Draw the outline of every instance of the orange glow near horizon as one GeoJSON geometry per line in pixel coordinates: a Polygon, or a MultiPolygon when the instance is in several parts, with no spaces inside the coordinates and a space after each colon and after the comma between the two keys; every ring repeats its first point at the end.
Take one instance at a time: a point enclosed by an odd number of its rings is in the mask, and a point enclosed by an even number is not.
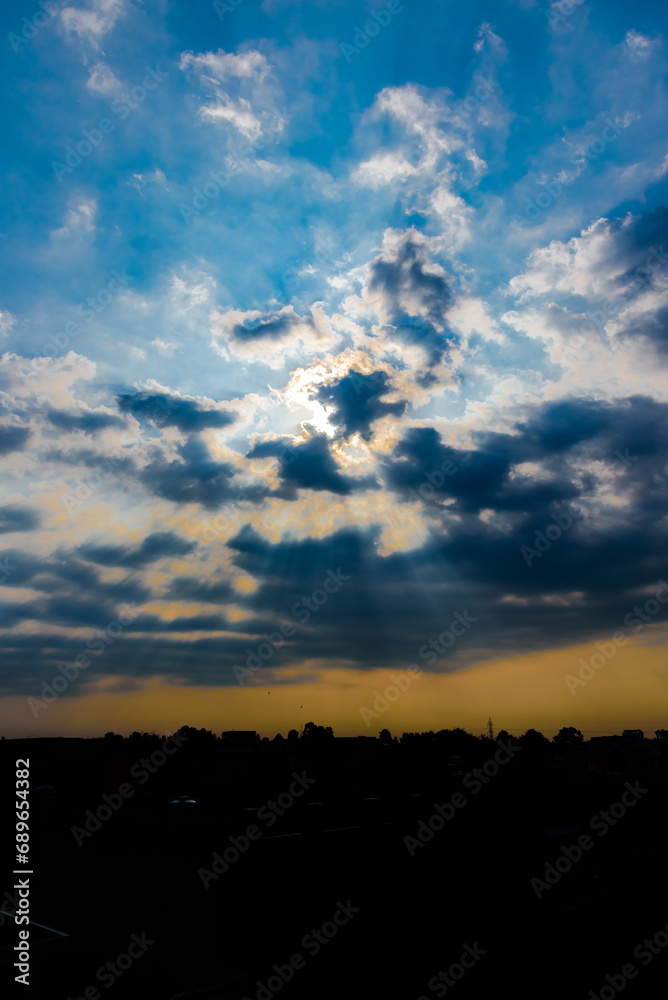
{"type": "Polygon", "coordinates": [[[461,727],[477,734],[483,732],[490,714],[496,727],[518,735],[531,726],[550,736],[562,726],[574,725],[587,735],[639,727],[651,736],[656,728],[668,728],[665,685],[668,680],[667,647],[630,645],[621,649],[588,682],[571,693],[565,675],[577,676],[579,657],[589,658],[598,651],[593,644],[492,661],[448,675],[423,673],[414,678],[409,688],[377,716],[363,718],[360,709],[374,710],[374,697],[386,689],[403,669],[363,671],[339,668],[309,670],[308,681],[278,684],[269,680],[263,686],[215,687],[176,686],[161,678],[150,678],[134,691],[117,691],[118,678],[101,678],[80,697],[60,697],[34,717],[25,697],[4,697],[0,703],[0,734],[8,738],[64,736],[98,736],[109,730],[128,735],[131,731],[170,732],[185,724],[220,731],[232,729],[251,729],[269,737],[303,727],[306,722],[332,726],[335,735],[376,735],[384,727],[399,736],[402,732],[461,727]]]}

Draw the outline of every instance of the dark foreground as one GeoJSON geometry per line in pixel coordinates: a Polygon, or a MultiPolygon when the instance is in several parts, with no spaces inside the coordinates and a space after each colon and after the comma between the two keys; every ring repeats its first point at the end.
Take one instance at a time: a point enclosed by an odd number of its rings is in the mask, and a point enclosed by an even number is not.
{"type": "MultiPolygon", "coordinates": [[[[663,997],[668,970],[668,746],[658,754],[620,754],[615,766],[591,758],[590,743],[571,748],[500,753],[494,775],[470,773],[499,754],[499,745],[485,740],[459,749],[347,741],[276,749],[226,750],[191,739],[149,772],[142,764],[163,742],[55,740],[6,741],[0,744],[4,802],[10,801],[15,758],[31,759],[31,988],[17,987],[17,995],[51,1000],[197,997],[206,1000],[354,997],[389,998],[513,996],[522,998],[663,997]],[[192,797],[196,803],[169,804],[179,795],[192,797]]],[[[2,917],[3,995],[13,986],[12,951],[19,931],[10,917],[2,917]]],[[[3,854],[2,909],[14,912],[12,843],[3,854]]]]}

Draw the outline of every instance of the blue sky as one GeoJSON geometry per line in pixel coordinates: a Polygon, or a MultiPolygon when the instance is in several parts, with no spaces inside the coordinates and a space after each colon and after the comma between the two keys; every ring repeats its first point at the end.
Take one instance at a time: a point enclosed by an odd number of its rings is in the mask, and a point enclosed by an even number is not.
{"type": "MultiPolygon", "coordinates": [[[[483,622],[432,668],[444,674],[512,656],[595,642],[656,586],[664,569],[668,247],[665,18],[659,3],[435,2],[307,3],[249,0],[228,4],[94,0],[80,5],[18,3],[2,9],[4,120],[0,368],[1,558],[14,568],[5,579],[3,695],[29,697],[129,600],[141,613],[66,696],[82,698],[110,684],[131,692],[159,674],[165,684],[237,686],[234,669],[328,569],[349,566],[352,582],[275,654],[258,684],[325,683],[323,669],[375,671],[411,661],[446,613],[475,604],[483,622]],[[567,509],[579,516],[549,552],[527,561],[522,549],[567,509]]],[[[657,620],[643,633],[657,643],[663,626],[657,620]]]]}

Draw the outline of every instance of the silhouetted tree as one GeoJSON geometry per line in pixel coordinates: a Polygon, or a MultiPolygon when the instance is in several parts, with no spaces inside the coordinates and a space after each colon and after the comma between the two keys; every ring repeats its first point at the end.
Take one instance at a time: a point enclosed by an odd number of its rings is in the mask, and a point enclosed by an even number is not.
{"type": "Polygon", "coordinates": [[[178,733],[187,737],[190,749],[199,748],[213,748],[217,741],[216,735],[212,732],[203,728],[198,729],[187,725],[179,728],[178,733]]]}
{"type": "Polygon", "coordinates": [[[504,728],[497,734],[496,739],[507,743],[513,739],[508,732],[504,728]]]}
{"type": "Polygon", "coordinates": [[[541,733],[530,727],[523,735],[519,737],[518,741],[523,748],[532,751],[537,751],[544,750],[550,747],[550,741],[541,733]]]}
{"type": "Polygon", "coordinates": [[[299,739],[299,732],[295,729],[291,729],[288,733],[287,739],[289,743],[296,743],[299,739]]]}
{"type": "Polygon", "coordinates": [[[460,755],[470,750],[474,750],[478,744],[478,739],[470,733],[459,727],[452,729],[444,729],[435,734],[434,743],[448,754],[460,755]]]}
{"type": "Polygon", "coordinates": [[[334,737],[332,728],[319,726],[312,722],[308,722],[305,726],[303,732],[302,739],[307,742],[325,742],[333,739],[334,737]]]}
{"type": "Polygon", "coordinates": [[[378,739],[384,743],[389,743],[393,740],[390,732],[386,727],[380,731],[378,739]]]}
{"type": "Polygon", "coordinates": [[[581,732],[574,727],[564,727],[554,736],[553,741],[556,744],[562,746],[570,746],[577,745],[583,742],[583,736],[581,732]]]}

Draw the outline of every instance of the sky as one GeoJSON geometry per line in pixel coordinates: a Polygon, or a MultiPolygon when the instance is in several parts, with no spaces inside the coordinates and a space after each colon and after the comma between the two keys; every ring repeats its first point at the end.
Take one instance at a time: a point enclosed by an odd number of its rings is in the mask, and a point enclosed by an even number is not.
{"type": "Polygon", "coordinates": [[[668,158],[665,6],[656,2],[377,0],[367,2],[96,0],[75,4],[19,2],[2,8],[3,158],[0,227],[0,732],[9,737],[165,731],[183,724],[284,734],[310,720],[346,735],[462,727],[482,733],[489,718],[511,732],[576,725],[589,736],[629,728],[666,729],[668,618],[668,433],[668,158]]]}

